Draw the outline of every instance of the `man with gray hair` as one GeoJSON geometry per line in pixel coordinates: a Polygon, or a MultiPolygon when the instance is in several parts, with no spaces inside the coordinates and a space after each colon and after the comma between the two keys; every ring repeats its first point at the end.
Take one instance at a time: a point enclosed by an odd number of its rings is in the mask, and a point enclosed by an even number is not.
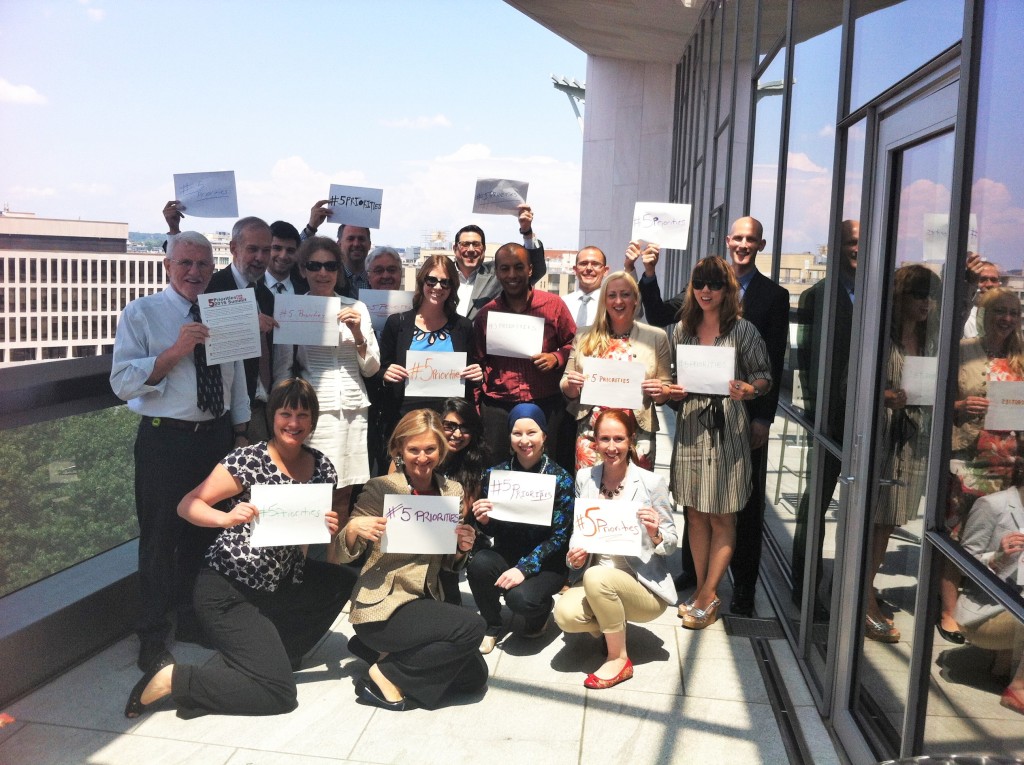
{"type": "Polygon", "coordinates": [[[394,248],[385,246],[377,246],[366,259],[366,272],[368,276],[369,288],[379,290],[394,290],[401,289],[403,280],[401,255],[394,248]]]}
{"type": "Polygon", "coordinates": [[[205,552],[218,530],[195,527],[176,515],[179,499],[203,481],[234,443],[240,446],[251,415],[242,362],[206,365],[205,343],[210,331],[201,323],[197,300],[206,290],[215,266],[210,242],[198,232],[188,231],[171,237],[163,265],[170,283],[162,292],[136,299],[126,306],[117,325],[110,379],[112,389],[140,419],[135,446],[135,498],[139,529],[138,564],[141,610],[137,631],[141,643],[137,666],[145,672],[163,656],[170,626],[166,612],[173,607],[177,611],[179,639],[194,639],[197,626],[191,604],[192,588],[205,552]]]}
{"type": "Polygon", "coordinates": [[[246,382],[252,414],[248,436],[251,442],[268,440],[270,435],[265,408],[272,382],[273,358],[272,330],[276,324],[274,318],[274,298],[264,279],[272,251],[272,228],[260,218],[250,216],[238,220],[233,227],[229,246],[233,262],[211,276],[207,292],[221,292],[253,288],[258,306],[261,338],[261,356],[244,360],[246,382]]]}

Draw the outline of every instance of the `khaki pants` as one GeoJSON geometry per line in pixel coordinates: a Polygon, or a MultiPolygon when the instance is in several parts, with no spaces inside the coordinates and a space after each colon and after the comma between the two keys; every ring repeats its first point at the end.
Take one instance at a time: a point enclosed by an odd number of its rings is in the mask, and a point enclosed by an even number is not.
{"type": "Polygon", "coordinates": [[[628,573],[611,567],[593,566],[585,571],[582,580],[560,596],[554,608],[554,617],[559,627],[566,633],[588,632],[596,637],[604,633],[624,632],[627,621],[638,622],[647,622],[656,618],[666,610],[667,604],[628,573]]]}

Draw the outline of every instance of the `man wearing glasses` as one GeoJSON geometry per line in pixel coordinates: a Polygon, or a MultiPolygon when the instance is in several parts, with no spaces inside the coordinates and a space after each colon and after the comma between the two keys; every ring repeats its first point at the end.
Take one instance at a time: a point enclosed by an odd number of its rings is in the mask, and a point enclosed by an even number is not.
{"type": "MultiPolygon", "coordinates": [[[[481,308],[497,296],[502,288],[496,276],[494,261],[484,262],[486,243],[484,232],[478,225],[467,225],[457,232],[453,249],[460,280],[458,312],[472,320],[481,308]]],[[[532,227],[534,215],[529,204],[520,204],[518,208],[519,227],[532,271],[530,286],[536,284],[546,273],[546,263],[543,244],[535,235],[532,227]]]]}
{"type": "Polygon", "coordinates": [[[606,257],[602,250],[594,246],[586,246],[578,252],[573,270],[576,277],[577,289],[562,298],[574,319],[579,332],[593,324],[595,317],[599,290],[608,271],[606,257]]]}
{"type": "Polygon", "coordinates": [[[369,288],[377,290],[401,290],[403,280],[402,263],[398,252],[394,248],[381,246],[376,248],[371,252],[366,261],[366,268],[368,276],[369,288]]]}
{"type": "Polygon", "coordinates": [[[178,611],[178,640],[196,637],[182,632],[196,627],[196,619],[191,607],[192,588],[205,552],[218,530],[195,527],[177,516],[177,504],[183,496],[205,479],[220,459],[235,445],[243,446],[250,410],[242,361],[207,366],[204,343],[210,332],[199,320],[198,296],[205,292],[214,270],[212,246],[200,233],[188,231],[171,237],[164,265],[170,285],[161,292],[132,301],[124,309],[116,331],[110,380],[113,391],[141,418],[134,450],[136,510],[140,531],[138,553],[141,612],[136,628],[141,643],[137,666],[145,672],[164,654],[170,626],[166,613],[173,607],[178,611]]]}
{"type": "MultiPolygon", "coordinates": [[[[753,324],[765,342],[771,364],[772,384],[768,394],[746,402],[751,427],[752,489],[747,504],[737,515],[736,543],[730,566],[734,581],[734,592],[730,610],[735,615],[752,616],[755,590],[761,552],[766,481],[767,445],[770,428],[776,413],[789,330],[789,292],[756,270],[756,255],[765,248],[762,223],[751,217],[742,217],[735,221],[726,240],[731,266],[740,286],[744,318],[753,324]]],[[[685,290],[666,302],[662,300],[655,269],[660,254],[657,245],[649,244],[642,251],[638,242],[631,242],[626,253],[626,270],[633,270],[636,260],[641,260],[645,272],[638,282],[648,323],[657,326],[667,326],[675,321],[685,297],[685,290]]],[[[677,580],[677,588],[683,590],[696,582],[686,537],[682,543],[683,572],[677,580]]]]}

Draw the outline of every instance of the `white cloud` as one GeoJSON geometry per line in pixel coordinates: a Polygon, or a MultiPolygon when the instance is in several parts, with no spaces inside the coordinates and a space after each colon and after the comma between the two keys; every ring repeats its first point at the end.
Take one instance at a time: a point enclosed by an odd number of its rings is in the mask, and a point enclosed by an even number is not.
{"type": "Polygon", "coordinates": [[[13,202],[18,199],[35,199],[47,197],[54,197],[57,191],[52,187],[36,187],[16,185],[8,189],[5,193],[5,198],[13,202]]]}
{"type": "Polygon", "coordinates": [[[45,104],[48,99],[29,85],[16,85],[1,77],[0,78],[0,102],[28,104],[45,104]]]}
{"type": "Polygon", "coordinates": [[[70,184],[69,188],[76,196],[108,196],[113,193],[113,189],[109,184],[101,183],[85,183],[75,182],[70,184]]]}
{"type": "Polygon", "coordinates": [[[829,172],[827,168],[821,166],[814,163],[806,153],[800,152],[788,152],[787,169],[819,174],[829,172]]]}
{"type": "Polygon", "coordinates": [[[106,12],[105,10],[96,8],[86,8],[86,13],[91,20],[97,22],[102,20],[105,18],[106,12]]]}
{"type": "Polygon", "coordinates": [[[835,134],[835,127],[833,124],[829,123],[820,128],[817,134],[820,137],[833,137],[835,134]]]}
{"type": "Polygon", "coordinates": [[[431,117],[429,116],[420,116],[413,118],[404,118],[392,120],[379,120],[379,124],[385,127],[419,130],[451,127],[452,124],[448,118],[442,114],[437,114],[431,117]]]}

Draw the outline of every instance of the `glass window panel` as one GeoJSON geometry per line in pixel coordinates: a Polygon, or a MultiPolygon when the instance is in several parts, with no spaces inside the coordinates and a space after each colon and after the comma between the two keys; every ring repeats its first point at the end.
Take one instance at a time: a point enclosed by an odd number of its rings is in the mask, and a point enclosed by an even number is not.
{"type": "Polygon", "coordinates": [[[851,88],[850,110],[854,111],[958,41],[962,34],[964,2],[960,0],[854,0],[854,45],[851,88]]]}
{"type": "MultiPolygon", "coordinates": [[[[831,199],[835,134],[835,115],[837,107],[841,34],[841,7],[833,7],[831,17],[826,17],[821,7],[796,5],[794,38],[798,40],[794,50],[790,110],[789,138],[780,257],[779,282],[789,290],[793,309],[797,309],[801,294],[821,282],[825,275],[831,217],[831,199]]],[[[803,388],[793,374],[795,354],[788,355],[782,395],[797,407],[804,407],[803,394],[816,388],[812,385],[803,388]],[[793,384],[798,386],[797,395],[793,395],[793,384]]],[[[826,325],[819,321],[813,329],[819,333],[826,325]]],[[[804,368],[818,370],[815,362],[804,368]]]]}
{"type": "Polygon", "coordinates": [[[762,63],[765,59],[781,42],[786,30],[788,2],[775,0],[763,0],[760,5],[758,54],[758,64],[762,63]]]}
{"type": "Polygon", "coordinates": [[[735,113],[732,123],[732,151],[730,188],[726,220],[733,220],[745,214],[748,183],[747,155],[749,144],[749,127],[750,121],[747,117],[750,106],[750,93],[752,84],[754,28],[754,7],[751,0],[739,0],[739,25],[737,36],[738,57],[736,71],[735,113]]]}
{"type": "Polygon", "coordinates": [[[136,537],[138,533],[134,505],[134,470],[133,447],[138,418],[124,406],[3,431],[0,441],[0,462],[5,466],[0,477],[0,597],[136,537]]]}
{"type": "Polygon", "coordinates": [[[720,101],[718,116],[718,127],[730,116],[733,83],[733,78],[735,74],[735,58],[736,9],[737,5],[737,0],[724,0],[720,15],[723,32],[721,56],[721,71],[719,95],[720,101]]]}
{"type": "Polygon", "coordinates": [[[778,164],[785,71],[785,51],[780,51],[758,80],[755,108],[756,112],[754,150],[751,185],[750,214],[763,223],[766,248],[757,260],[759,270],[770,276],[773,258],[774,222],[778,189],[778,164]]]}

